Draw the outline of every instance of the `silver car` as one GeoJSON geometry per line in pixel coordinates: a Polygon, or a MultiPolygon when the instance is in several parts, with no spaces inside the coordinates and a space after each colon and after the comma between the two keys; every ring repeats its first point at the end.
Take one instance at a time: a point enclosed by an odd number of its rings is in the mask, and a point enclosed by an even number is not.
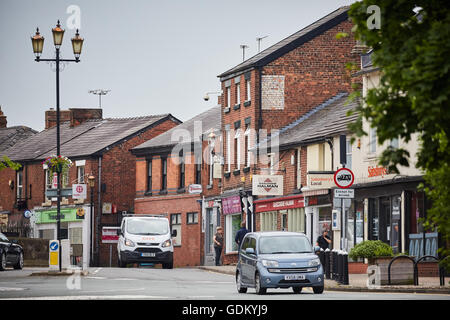
{"type": "Polygon", "coordinates": [[[248,288],[255,288],[257,294],[265,294],[268,288],[287,288],[292,287],[294,293],[300,293],[303,287],[312,287],[315,294],[321,294],[324,289],[324,272],[318,256],[313,252],[318,250],[312,247],[309,240],[303,233],[285,232],[257,232],[246,234],[239,252],[239,258],[236,271],[236,282],[238,293],[246,293],[248,288]]]}

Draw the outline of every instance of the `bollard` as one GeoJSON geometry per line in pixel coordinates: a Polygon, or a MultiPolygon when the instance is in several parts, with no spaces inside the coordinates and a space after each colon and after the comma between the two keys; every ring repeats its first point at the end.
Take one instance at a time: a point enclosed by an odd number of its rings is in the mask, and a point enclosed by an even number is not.
{"type": "Polygon", "coordinates": [[[327,248],[324,253],[325,259],[324,257],[325,263],[324,267],[325,269],[325,275],[326,279],[330,279],[330,252],[329,248],[327,248]]]}
{"type": "Polygon", "coordinates": [[[348,253],[344,251],[342,255],[343,273],[342,280],[342,284],[344,285],[348,285],[349,283],[348,265],[348,253]]]}
{"type": "Polygon", "coordinates": [[[333,249],[332,256],[332,279],[337,281],[337,276],[338,272],[337,268],[338,264],[337,258],[338,256],[337,254],[337,250],[333,249]]]}
{"type": "Polygon", "coordinates": [[[337,260],[338,270],[337,281],[341,284],[343,279],[342,278],[343,272],[342,268],[343,266],[342,262],[343,258],[342,251],[339,251],[337,260]]]}

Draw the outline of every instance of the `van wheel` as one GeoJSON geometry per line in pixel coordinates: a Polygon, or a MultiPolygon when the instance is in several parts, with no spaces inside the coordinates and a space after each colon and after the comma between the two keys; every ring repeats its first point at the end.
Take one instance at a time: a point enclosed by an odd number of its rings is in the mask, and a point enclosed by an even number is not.
{"type": "Polygon", "coordinates": [[[267,288],[265,288],[261,287],[261,281],[259,273],[256,273],[255,278],[255,288],[256,292],[258,295],[262,295],[266,294],[266,292],[267,288]]]}
{"type": "Polygon", "coordinates": [[[168,263],[163,263],[162,265],[163,269],[173,269],[173,261],[172,261],[168,263]]]}
{"type": "Polygon", "coordinates": [[[120,255],[119,254],[118,263],[119,267],[121,268],[125,268],[127,264],[120,259],[120,255]]]}
{"type": "Polygon", "coordinates": [[[324,290],[324,286],[320,286],[318,287],[313,287],[313,290],[314,294],[322,294],[324,290]]]}

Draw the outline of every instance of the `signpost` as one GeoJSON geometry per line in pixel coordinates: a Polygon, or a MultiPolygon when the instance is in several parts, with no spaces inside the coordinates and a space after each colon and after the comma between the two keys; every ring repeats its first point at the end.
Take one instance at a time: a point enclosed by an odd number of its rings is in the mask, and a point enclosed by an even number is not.
{"type": "Polygon", "coordinates": [[[57,240],[50,240],[49,243],[49,269],[52,270],[59,270],[59,241],[57,240]]]}
{"type": "Polygon", "coordinates": [[[110,254],[109,265],[111,268],[112,262],[112,244],[117,244],[119,240],[119,237],[118,232],[120,229],[120,227],[103,227],[102,230],[102,243],[109,243],[110,245],[109,252],[110,254]]]}
{"type": "MultiPolygon", "coordinates": [[[[345,213],[344,200],[354,198],[354,189],[348,189],[353,185],[354,181],[354,176],[353,172],[349,169],[344,167],[336,171],[334,175],[334,181],[336,185],[340,189],[335,189],[334,194],[334,198],[341,198],[341,203],[340,218],[338,223],[336,220],[336,230],[339,226],[341,230],[341,249],[348,250],[347,243],[347,221],[345,213]]],[[[333,216],[333,226],[334,224],[334,215],[333,216]]],[[[333,213],[338,214],[334,210],[333,213]]]]}

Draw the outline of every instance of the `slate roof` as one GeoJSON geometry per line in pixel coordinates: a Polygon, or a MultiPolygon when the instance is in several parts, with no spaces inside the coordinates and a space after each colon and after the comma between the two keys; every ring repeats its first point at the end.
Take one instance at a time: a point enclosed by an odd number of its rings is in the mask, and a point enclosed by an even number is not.
{"type": "MultiPolygon", "coordinates": [[[[61,154],[68,157],[80,157],[99,154],[115,144],[137,134],[142,130],[166,120],[171,119],[177,122],[182,123],[170,114],[162,114],[142,117],[116,119],[110,118],[104,119],[88,120],[74,127],[70,127],[70,122],[61,123],[60,128],[60,132],[61,154]]],[[[56,154],[56,126],[42,131],[6,151],[5,154],[13,160],[20,161],[43,160],[52,155],[56,154]]]]}
{"type": "Polygon", "coordinates": [[[322,103],[295,121],[279,130],[278,135],[280,150],[295,146],[304,145],[330,137],[342,134],[348,133],[348,124],[356,121],[358,115],[355,113],[347,117],[347,111],[356,109],[358,102],[348,102],[348,93],[342,92],[322,103]]]}
{"type": "Polygon", "coordinates": [[[164,148],[173,146],[182,141],[179,137],[180,130],[186,130],[185,133],[189,133],[190,137],[194,140],[194,129],[197,121],[197,125],[201,124],[201,134],[204,135],[212,131],[216,131],[221,129],[221,110],[220,106],[216,106],[196,116],[173,128],[161,134],[156,137],[141,144],[132,149],[133,153],[138,153],[151,150],[164,148]],[[175,134],[173,138],[171,134],[175,134]]]}
{"type": "Polygon", "coordinates": [[[4,151],[8,149],[21,141],[25,140],[37,133],[37,131],[25,126],[12,126],[14,127],[0,128],[0,152],[4,151]]]}
{"type": "Polygon", "coordinates": [[[265,65],[292,50],[296,48],[338,24],[348,19],[348,14],[349,6],[343,6],[297,32],[255,55],[238,65],[219,75],[218,77],[223,78],[235,75],[245,70],[256,67],[265,65]]]}

